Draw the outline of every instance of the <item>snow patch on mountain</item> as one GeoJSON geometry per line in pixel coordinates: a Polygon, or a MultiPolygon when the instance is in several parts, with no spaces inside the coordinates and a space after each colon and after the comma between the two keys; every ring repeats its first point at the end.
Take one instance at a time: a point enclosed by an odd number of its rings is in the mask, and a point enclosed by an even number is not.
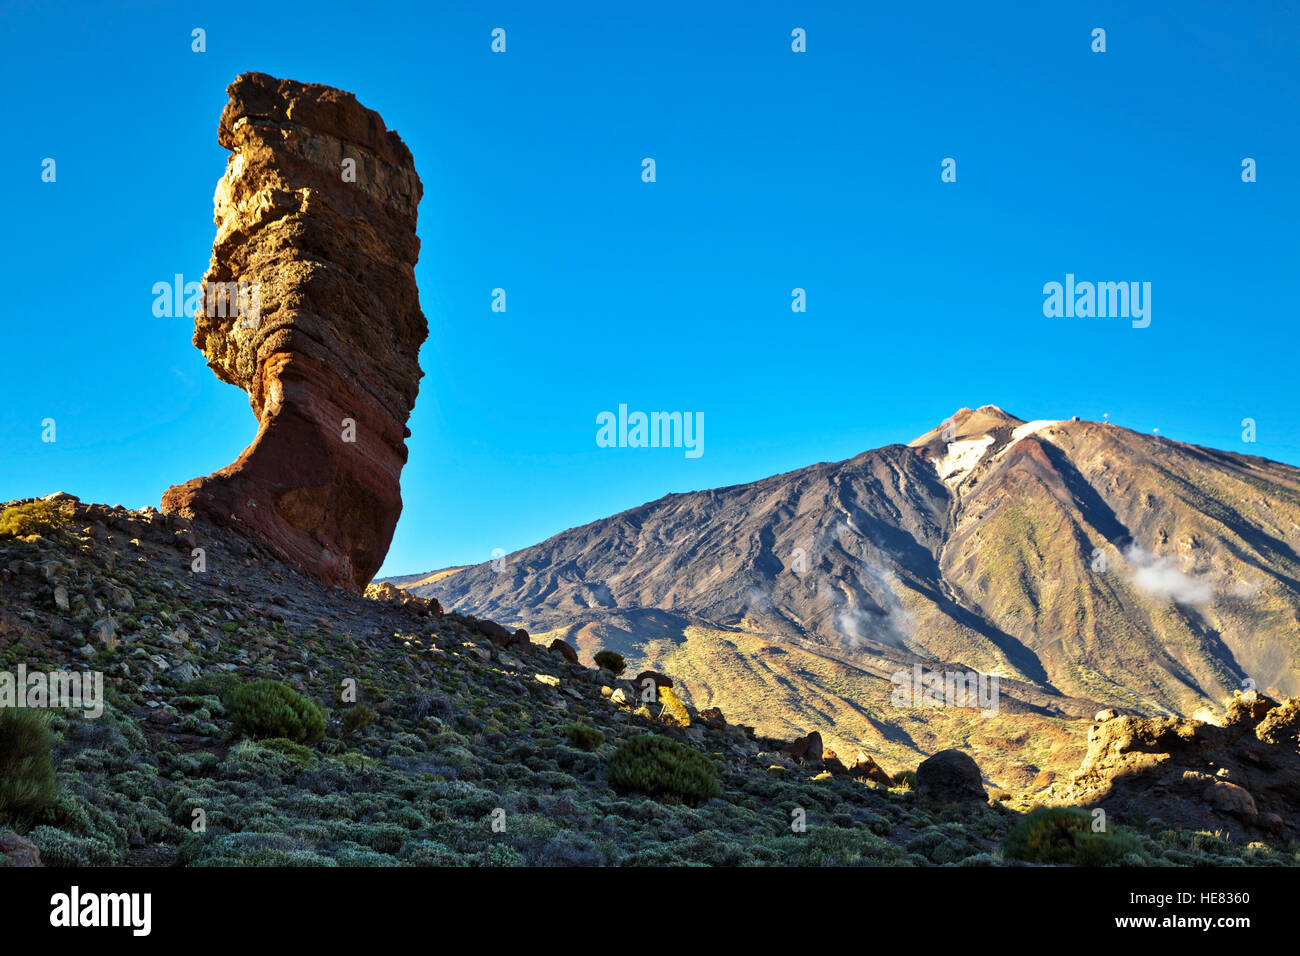
{"type": "Polygon", "coordinates": [[[1012,444],[1027,436],[1037,433],[1048,427],[1061,425],[1063,420],[1035,420],[1019,426],[1012,431],[1012,444]]]}
{"type": "Polygon", "coordinates": [[[951,487],[955,485],[976,466],[995,439],[991,436],[950,442],[943,457],[934,459],[935,468],[939,478],[951,487]]]}

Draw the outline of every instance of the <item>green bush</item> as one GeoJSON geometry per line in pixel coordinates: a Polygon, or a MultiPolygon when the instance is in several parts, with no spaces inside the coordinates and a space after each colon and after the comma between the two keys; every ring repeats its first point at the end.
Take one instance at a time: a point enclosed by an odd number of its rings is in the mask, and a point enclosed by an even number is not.
{"type": "Polygon", "coordinates": [[[685,705],[671,687],[658,687],[659,701],[661,705],[660,720],[682,727],[689,727],[691,723],[690,715],[685,705]]]}
{"type": "Polygon", "coordinates": [[[29,822],[57,798],[57,787],[51,753],[53,740],[47,713],[26,708],[2,708],[0,712],[0,819],[12,825],[29,822]]]}
{"type": "Polygon", "coordinates": [[[612,651],[602,650],[594,655],[594,661],[598,666],[611,672],[615,675],[620,675],[626,670],[626,662],[622,656],[612,651]]]}
{"type": "Polygon", "coordinates": [[[342,727],[344,735],[350,737],[358,733],[375,720],[377,716],[374,710],[363,704],[357,704],[350,707],[345,711],[342,721],[342,727]]]}
{"type": "Polygon", "coordinates": [[[610,760],[609,777],[612,786],[620,793],[639,793],[655,797],[669,797],[690,805],[721,794],[715,766],[709,758],[689,747],[665,737],[645,735],[634,738],[620,746],[610,760]]]}
{"type": "Polygon", "coordinates": [[[0,537],[10,536],[47,535],[66,526],[68,517],[66,513],[51,503],[37,500],[26,504],[11,506],[0,513],[0,537]]]}
{"type": "Polygon", "coordinates": [[[313,752],[304,745],[285,738],[268,738],[259,741],[258,746],[279,753],[292,759],[296,762],[303,765],[309,764],[313,758],[313,752]]]}
{"type": "Polygon", "coordinates": [[[1085,810],[1073,807],[1039,807],[1032,810],[1008,832],[1003,841],[1004,857],[1030,862],[1063,864],[1079,866],[1102,866],[1116,863],[1127,854],[1137,852],[1138,842],[1129,834],[1112,829],[1100,832],[1093,831],[1093,815],[1085,810]]]}
{"type": "Polygon", "coordinates": [[[602,732],[594,726],[576,722],[570,724],[567,729],[566,734],[569,744],[575,748],[589,752],[594,751],[600,747],[605,739],[602,732]]]}
{"type": "Polygon", "coordinates": [[[240,678],[234,674],[218,671],[194,679],[183,685],[183,690],[189,695],[195,697],[202,697],[209,696],[218,698],[224,705],[228,705],[233,695],[243,684],[240,678]]]}
{"type": "Polygon", "coordinates": [[[283,738],[302,744],[315,744],[324,737],[325,717],[319,705],[279,682],[268,679],[261,679],[240,687],[231,694],[227,706],[235,735],[256,739],[283,738]]]}

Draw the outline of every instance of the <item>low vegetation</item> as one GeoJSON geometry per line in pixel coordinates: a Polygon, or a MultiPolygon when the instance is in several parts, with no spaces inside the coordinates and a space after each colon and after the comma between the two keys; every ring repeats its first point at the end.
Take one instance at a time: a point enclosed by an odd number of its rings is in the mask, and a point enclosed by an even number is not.
{"type": "Polygon", "coordinates": [[[597,750],[602,744],[605,737],[600,730],[590,724],[575,722],[568,726],[566,736],[570,746],[589,752],[597,750]]]}
{"type": "Polygon", "coordinates": [[[53,503],[40,500],[29,503],[11,506],[0,512],[0,537],[22,537],[30,535],[50,535],[66,526],[68,521],[66,513],[53,503]]]}
{"type": "Polygon", "coordinates": [[[621,746],[610,760],[609,775],[611,784],[621,793],[636,793],[673,799],[689,805],[694,805],[721,793],[716,770],[711,760],[697,751],[665,737],[645,735],[634,738],[621,746]]]}
{"type": "Polygon", "coordinates": [[[232,723],[232,731],[237,736],[253,738],[281,738],[302,744],[315,744],[325,736],[325,716],[320,706],[278,681],[263,678],[241,687],[231,694],[227,707],[232,723]]]}
{"type": "Polygon", "coordinates": [[[1104,817],[1097,818],[1086,810],[1073,807],[1039,807],[1032,810],[1011,828],[1003,842],[1003,852],[1008,858],[1037,863],[1050,863],[1083,866],[1102,866],[1120,862],[1129,854],[1135,858],[1129,862],[1142,865],[1137,842],[1131,834],[1119,828],[1105,826],[1104,817]]]}
{"type": "MultiPolygon", "coordinates": [[[[115,540],[80,533],[81,518],[56,538],[0,540],[0,566],[32,565],[0,581],[0,671],[38,667],[94,668],[105,673],[103,716],[57,709],[36,729],[30,710],[0,716],[25,728],[0,747],[0,826],[20,828],[52,866],[185,865],[439,866],[642,865],[978,866],[1099,860],[1120,865],[1296,865],[1300,846],[1243,844],[1221,833],[1173,829],[1159,821],[1128,822],[1110,835],[1125,851],[1096,850],[1073,822],[1046,828],[1012,805],[929,806],[903,786],[879,786],[799,764],[782,754],[780,743],[736,726],[675,725],[610,671],[576,667],[542,646],[502,649],[460,615],[420,616],[400,605],[338,595],[210,536],[208,574],[189,574],[188,554],[142,512],[100,514],[115,540]],[[86,639],[101,612],[93,604],[128,590],[134,605],[118,618],[118,644],[86,639]],[[58,607],[49,592],[58,583],[68,590],[68,608],[58,607]],[[339,699],[343,686],[356,687],[356,703],[339,699]]],[[[668,668],[689,719],[692,673],[668,668]]],[[[914,778],[907,762],[881,760],[902,782],[914,778]]]]}
{"type": "Polygon", "coordinates": [[[51,755],[53,740],[49,727],[48,715],[41,711],[24,708],[0,708],[0,824],[23,827],[53,803],[57,796],[56,780],[51,755]]]}

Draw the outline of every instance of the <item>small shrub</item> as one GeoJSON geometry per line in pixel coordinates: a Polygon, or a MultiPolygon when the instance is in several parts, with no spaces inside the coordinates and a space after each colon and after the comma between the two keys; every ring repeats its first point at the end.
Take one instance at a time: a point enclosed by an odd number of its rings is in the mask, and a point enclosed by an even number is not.
{"type": "Polygon", "coordinates": [[[617,676],[622,674],[626,668],[626,663],[623,656],[612,651],[602,650],[594,655],[594,662],[600,667],[611,672],[617,676]]]}
{"type": "Polygon", "coordinates": [[[214,697],[220,700],[224,706],[228,704],[235,691],[242,687],[243,683],[239,677],[227,672],[214,672],[194,679],[183,685],[183,691],[192,697],[214,697]]]}
{"type": "Polygon", "coordinates": [[[48,535],[66,526],[68,519],[67,514],[51,503],[37,500],[26,504],[11,506],[0,513],[0,537],[13,536],[48,535]]]}
{"type": "Polygon", "coordinates": [[[344,735],[349,737],[354,736],[375,720],[377,716],[374,710],[363,704],[356,704],[345,711],[342,721],[342,728],[344,735]]]}
{"type": "Polygon", "coordinates": [[[663,721],[682,727],[689,727],[691,723],[690,715],[684,704],[671,687],[658,687],[659,701],[662,705],[660,717],[663,721]]]}
{"type": "Polygon", "coordinates": [[[2,708],[0,712],[0,818],[14,824],[29,821],[54,802],[57,796],[57,786],[51,755],[53,736],[48,725],[48,717],[44,712],[23,708],[2,708]]]}
{"type": "Polygon", "coordinates": [[[305,765],[310,763],[313,758],[313,752],[307,747],[294,741],[284,738],[268,738],[259,741],[259,746],[265,749],[273,751],[289,757],[299,764],[305,765]]]}
{"type": "Polygon", "coordinates": [[[1031,862],[1063,864],[1081,866],[1101,866],[1116,863],[1127,854],[1137,852],[1137,841],[1128,834],[1115,830],[1093,832],[1093,816],[1085,810],[1073,807],[1038,807],[1031,811],[1008,832],[1002,844],[1005,857],[1031,862]]]}
{"type": "Polygon", "coordinates": [[[600,730],[591,725],[575,722],[568,726],[566,734],[569,744],[574,748],[589,752],[594,751],[600,747],[604,740],[604,735],[600,730]]]}
{"type": "Polygon", "coordinates": [[[261,679],[240,687],[229,696],[228,710],[232,723],[232,729],[236,735],[255,739],[280,738],[303,744],[315,744],[323,738],[325,727],[324,713],[318,705],[285,685],[271,679],[261,679]]]}
{"type": "Polygon", "coordinates": [[[609,777],[612,786],[620,793],[640,793],[649,796],[674,798],[683,803],[692,805],[720,794],[721,790],[715,767],[710,759],[689,747],[665,737],[645,735],[636,737],[620,746],[610,760],[609,777]]]}

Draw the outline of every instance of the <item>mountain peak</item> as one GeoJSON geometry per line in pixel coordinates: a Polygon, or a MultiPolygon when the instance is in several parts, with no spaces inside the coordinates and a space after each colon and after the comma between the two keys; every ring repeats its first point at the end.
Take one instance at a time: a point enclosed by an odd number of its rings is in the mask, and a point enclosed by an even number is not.
{"type": "Polygon", "coordinates": [[[908,442],[910,447],[925,447],[993,436],[1000,430],[1010,431],[1025,424],[1024,420],[1011,415],[996,405],[985,405],[975,409],[961,407],[947,419],[928,432],[908,442]]]}

